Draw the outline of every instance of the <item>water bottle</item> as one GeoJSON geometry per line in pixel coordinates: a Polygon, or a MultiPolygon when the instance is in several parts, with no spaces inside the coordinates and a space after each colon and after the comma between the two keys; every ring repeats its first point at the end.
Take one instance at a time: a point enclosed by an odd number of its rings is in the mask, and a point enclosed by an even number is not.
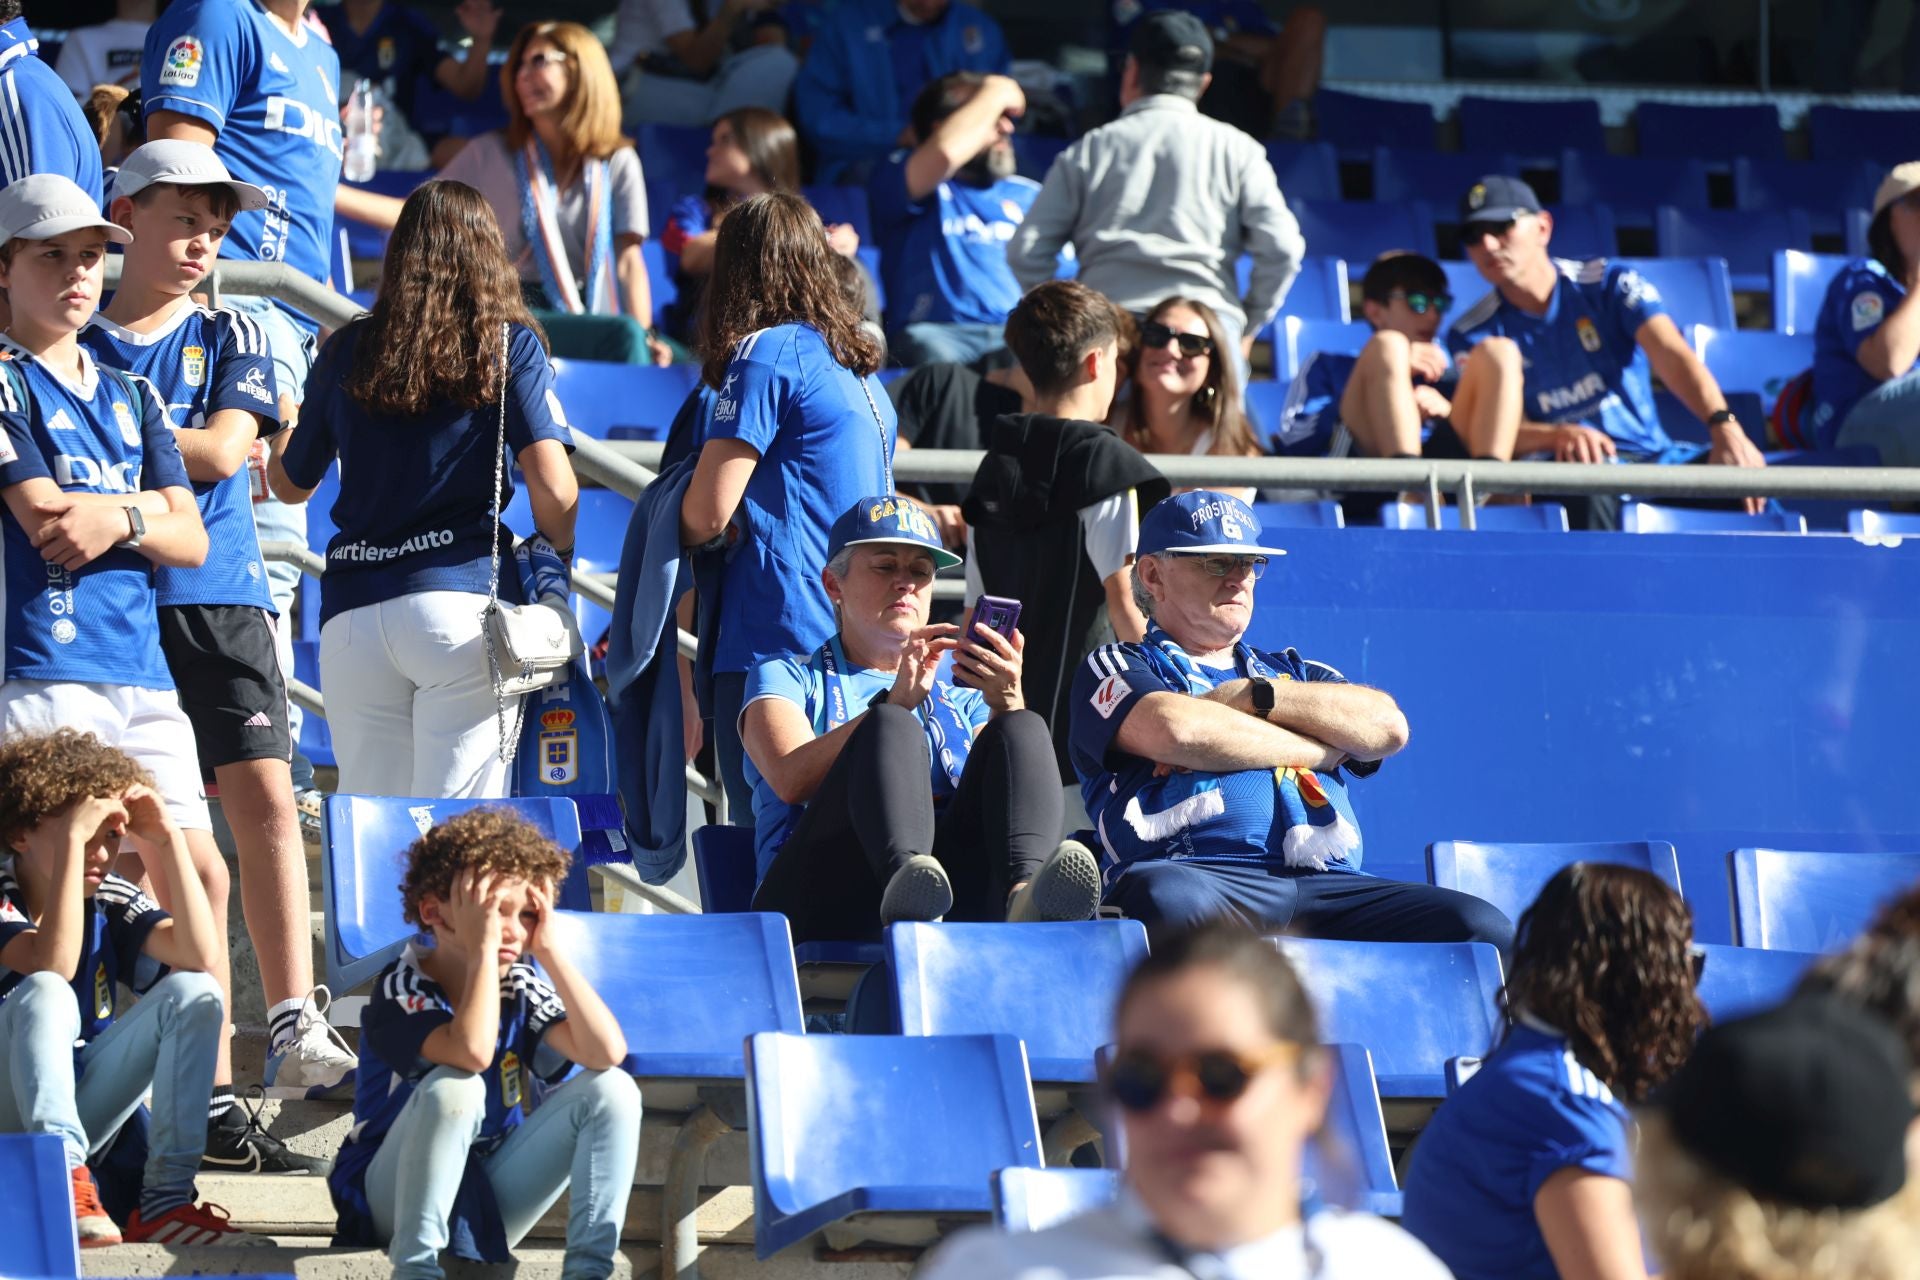
{"type": "Polygon", "coordinates": [[[374,92],[370,82],[361,79],[354,87],[350,95],[346,121],[346,138],[342,178],[351,183],[363,183],[372,179],[377,168],[378,139],[374,129],[374,92]]]}

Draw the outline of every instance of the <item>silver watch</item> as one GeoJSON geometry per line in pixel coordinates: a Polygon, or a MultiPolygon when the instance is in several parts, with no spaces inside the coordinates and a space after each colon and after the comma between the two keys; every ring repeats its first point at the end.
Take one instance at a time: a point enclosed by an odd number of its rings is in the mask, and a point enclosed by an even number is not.
{"type": "Polygon", "coordinates": [[[116,545],[123,548],[133,549],[140,546],[147,531],[143,514],[137,506],[128,505],[122,508],[127,516],[131,532],[130,536],[116,545]]]}

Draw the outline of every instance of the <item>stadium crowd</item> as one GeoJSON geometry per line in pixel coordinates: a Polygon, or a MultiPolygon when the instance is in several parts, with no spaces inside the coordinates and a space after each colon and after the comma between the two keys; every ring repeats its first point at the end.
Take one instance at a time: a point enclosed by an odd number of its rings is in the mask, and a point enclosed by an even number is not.
{"type": "MultiPolygon", "coordinates": [[[[1012,137],[1031,105],[993,19],[959,0],[623,1],[611,50],[577,23],[536,21],[510,40],[499,79],[505,126],[469,139],[421,125],[424,88],[481,99],[500,11],[462,1],[462,48],[392,1],[122,0],[113,23],[69,35],[57,72],[40,60],[16,0],[0,0],[0,473],[5,581],[0,753],[0,1132],[53,1133],[65,1149],[82,1244],[262,1245],[194,1189],[198,1170],[328,1176],[343,1242],[385,1248],[397,1276],[438,1277],[442,1249],[500,1260],[571,1184],[566,1275],[610,1274],[637,1157],[640,1108],[621,1031],[550,918],[570,854],[506,811],[482,808],[422,833],[396,891],[420,937],[376,979],[354,1053],[312,974],[307,857],[321,801],[286,691],[298,570],[262,554],[262,541],[306,543],[307,500],[338,470],[319,606],[320,665],[343,794],[501,799],[512,787],[500,609],[567,612],[579,493],[552,356],[700,367],[660,476],[635,504],[653,558],[697,578],[701,663],[649,684],[675,763],[710,749],[734,813],[754,830],[754,907],[787,916],[795,942],[872,939],[893,922],[1140,919],[1155,948],[1121,996],[1107,1081],[1134,1156],[1120,1206],[1029,1238],[963,1234],[931,1257],[929,1276],[1379,1275],[1645,1280],[1642,1238],[1673,1277],[1899,1276],[1920,1252],[1913,1111],[1920,958],[1911,896],[1780,1009],[1705,1031],[1688,907],[1650,874],[1582,864],[1559,873],[1517,922],[1474,895],[1370,875],[1356,799],[1415,729],[1397,702],[1256,624],[1255,587],[1288,553],[1253,511],[1254,487],[1172,491],[1154,456],[1292,454],[1765,465],[1655,290],[1627,265],[1552,257],[1553,217],[1520,176],[1488,173],[1458,197],[1464,253],[1493,290],[1457,317],[1441,265],[1412,251],[1382,253],[1361,281],[1365,348],[1309,361],[1269,442],[1244,403],[1255,347],[1311,249],[1253,135],[1301,127],[1324,19],[1305,7],[1276,30],[1251,5],[1154,5],[1116,25],[1117,116],[1064,147],[1040,183],[1017,175],[1012,137]],[[1324,1204],[1300,1173],[1330,1088],[1311,1001],[1269,933],[1344,940],[1489,942],[1508,960],[1504,1041],[1435,1116],[1411,1164],[1400,1227],[1324,1204]],[[353,1096],[354,1128],[332,1161],[294,1153],[235,1099],[227,869],[208,800],[233,833],[241,914],[261,965],[270,1097],[353,1096]],[[391,232],[372,311],[333,331],[283,299],[202,293],[216,257],[331,279],[337,217],[391,232]],[[626,130],[646,122],[711,128],[701,190],[676,192],[659,238],[680,303],[654,306],[646,174],[626,130]],[[983,448],[987,461],[965,490],[896,491],[899,447],[983,448]],[[371,132],[388,160],[439,173],[402,199],[341,182],[344,157],[371,132]],[[865,190],[875,245],[809,203],[805,170],[865,190]],[[1653,407],[1655,377],[1706,427],[1707,444],[1671,440],[1653,407]],[[973,610],[935,617],[935,575],[965,566],[973,610]],[[533,527],[500,519],[524,484],[533,527]]],[[[1829,294],[1803,396],[1810,433],[1909,462],[1920,339],[1920,163],[1894,169],[1876,196],[1870,248],[1829,294]]],[[[678,596],[651,603],[663,628],[693,622],[678,596]]]]}

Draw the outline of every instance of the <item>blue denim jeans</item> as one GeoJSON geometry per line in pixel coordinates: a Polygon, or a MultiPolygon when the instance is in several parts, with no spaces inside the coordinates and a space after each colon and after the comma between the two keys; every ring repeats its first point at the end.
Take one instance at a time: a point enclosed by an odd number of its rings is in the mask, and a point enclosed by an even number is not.
{"type": "Polygon", "coordinates": [[[1920,367],[1881,384],[1855,404],[1836,433],[1836,446],[1870,445],[1878,449],[1882,466],[1920,466],[1920,367]]]}
{"type": "Polygon", "coordinates": [[[992,324],[923,322],[909,324],[890,337],[890,347],[895,358],[902,364],[914,366],[939,362],[970,363],[1004,346],[1004,325],[992,324]]]}
{"type": "Polygon", "coordinates": [[[72,983],[54,973],[29,974],[0,1005],[0,1132],[49,1133],[62,1139],[70,1167],[77,1167],[108,1142],[152,1089],[153,1104],[144,1187],[148,1192],[191,1191],[204,1148],[223,1004],[218,984],[206,973],[176,972],[165,976],[103,1033],[79,1051],[81,1070],[76,1083],[74,1043],[80,1031],[80,1013],[72,983]]]}
{"type": "MultiPolygon", "coordinates": [[[[485,1161],[509,1246],[517,1244],[572,1184],[563,1280],[604,1280],[613,1269],[637,1159],[641,1109],[639,1089],[630,1076],[617,1070],[581,1073],[552,1093],[485,1161]]],[[[438,1066],[418,1084],[367,1169],[364,1184],[377,1231],[389,1240],[388,1257],[396,1280],[440,1280],[439,1255],[449,1241],[448,1225],[470,1150],[486,1117],[485,1079],[472,1073],[438,1066]]]]}

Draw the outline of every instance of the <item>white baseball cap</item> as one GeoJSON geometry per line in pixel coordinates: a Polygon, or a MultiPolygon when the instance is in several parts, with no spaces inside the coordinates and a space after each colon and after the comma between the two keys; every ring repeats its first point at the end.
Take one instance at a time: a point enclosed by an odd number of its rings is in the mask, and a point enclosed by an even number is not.
{"type": "Polygon", "coordinates": [[[115,177],[110,198],[131,197],[152,185],[163,183],[185,186],[224,185],[233,190],[242,211],[264,209],[271,203],[267,193],[260,187],[233,178],[212,148],[200,143],[182,140],[158,140],[143,144],[124,160],[115,177]]]}
{"type": "Polygon", "coordinates": [[[0,190],[0,243],[13,239],[44,240],[82,229],[100,228],[109,240],[123,245],[133,242],[131,233],[103,217],[94,200],[70,179],[59,174],[39,173],[22,178],[0,190]]]}
{"type": "Polygon", "coordinates": [[[1894,167],[1879,186],[1873,201],[1872,214],[1876,217],[1889,205],[1911,192],[1920,188],[1920,161],[1909,161],[1894,167]]]}

